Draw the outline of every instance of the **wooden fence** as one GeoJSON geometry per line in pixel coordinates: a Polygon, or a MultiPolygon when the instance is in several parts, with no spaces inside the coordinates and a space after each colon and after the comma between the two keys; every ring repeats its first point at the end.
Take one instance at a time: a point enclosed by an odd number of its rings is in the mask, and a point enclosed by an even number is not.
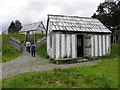
{"type": "Polygon", "coordinates": [[[22,51],[21,42],[20,40],[16,38],[11,36],[10,39],[10,45],[15,49],[19,51],[22,51]]]}
{"type": "Polygon", "coordinates": [[[42,43],[46,40],[46,37],[41,38],[43,39],[38,39],[36,43],[36,49],[37,47],[38,49],[41,44],[42,43]]]}

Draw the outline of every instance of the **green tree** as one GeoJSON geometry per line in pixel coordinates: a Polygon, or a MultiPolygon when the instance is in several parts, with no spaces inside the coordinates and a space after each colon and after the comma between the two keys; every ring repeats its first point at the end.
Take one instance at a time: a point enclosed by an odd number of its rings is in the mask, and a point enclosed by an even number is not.
{"type": "Polygon", "coordinates": [[[22,27],[22,25],[20,21],[18,20],[16,20],[15,23],[15,29],[16,27],[15,32],[18,33],[19,33],[19,31],[22,27]]]}
{"type": "Polygon", "coordinates": [[[8,33],[14,33],[15,29],[15,23],[13,21],[9,24],[11,25],[8,27],[8,33]]]}
{"type": "Polygon", "coordinates": [[[14,23],[13,20],[10,24],[10,26],[8,28],[8,33],[19,33],[19,31],[22,27],[22,25],[20,21],[18,20],[17,19],[14,23]]]}
{"type": "Polygon", "coordinates": [[[90,17],[95,18],[96,18],[100,20],[103,24],[113,32],[112,36],[112,38],[113,36],[112,41],[119,42],[120,42],[120,37],[119,39],[120,35],[119,34],[120,30],[119,32],[120,28],[119,29],[120,25],[120,1],[119,0],[115,2],[108,2],[100,3],[100,4],[97,9],[96,12],[97,13],[92,14],[94,15],[90,17]]]}

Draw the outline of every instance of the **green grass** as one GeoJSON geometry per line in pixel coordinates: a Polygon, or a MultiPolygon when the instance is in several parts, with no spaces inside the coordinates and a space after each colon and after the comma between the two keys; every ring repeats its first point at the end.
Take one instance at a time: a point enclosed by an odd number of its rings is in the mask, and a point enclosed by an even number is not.
{"type": "Polygon", "coordinates": [[[21,40],[22,44],[25,38],[25,35],[23,34],[3,34],[2,37],[3,42],[2,40],[3,44],[7,44],[10,43],[10,36],[16,37],[17,39],[21,40]]]}
{"type": "Polygon", "coordinates": [[[55,69],[51,71],[33,72],[26,73],[17,75],[13,77],[10,77],[6,79],[4,79],[2,83],[4,89],[5,88],[64,88],[62,87],[67,88],[77,87],[82,88],[117,88],[118,86],[118,61],[115,57],[113,60],[106,61],[106,60],[97,65],[91,66],[85,66],[77,68],[63,69],[55,69]]]}
{"type": "Polygon", "coordinates": [[[43,42],[37,50],[37,55],[43,58],[48,58],[47,49],[46,42],[43,42]]]}
{"type": "Polygon", "coordinates": [[[35,38],[36,42],[37,40],[46,36],[45,34],[35,34],[35,38]]]}
{"type": "Polygon", "coordinates": [[[2,48],[3,48],[2,51],[2,62],[6,62],[11,60],[15,58],[21,54],[22,53],[18,51],[7,45],[3,45],[2,48]]]}
{"type": "Polygon", "coordinates": [[[118,44],[112,44],[111,51],[111,56],[110,54],[111,58],[118,58],[120,55],[120,43],[118,44]]]}
{"type": "Polygon", "coordinates": [[[11,60],[15,58],[21,54],[21,52],[19,52],[10,46],[10,36],[13,36],[19,39],[19,41],[20,39],[22,43],[24,40],[25,35],[21,34],[3,34],[2,37],[2,43],[3,41],[2,46],[2,60],[0,62],[6,62],[11,60]]]}

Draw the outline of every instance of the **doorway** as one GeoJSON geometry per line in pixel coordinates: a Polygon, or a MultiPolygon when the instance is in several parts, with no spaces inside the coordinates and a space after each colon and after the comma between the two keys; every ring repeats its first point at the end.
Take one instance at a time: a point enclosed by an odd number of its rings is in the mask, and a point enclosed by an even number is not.
{"type": "Polygon", "coordinates": [[[83,49],[83,35],[77,35],[77,57],[83,57],[83,52],[84,54],[83,49]]]}

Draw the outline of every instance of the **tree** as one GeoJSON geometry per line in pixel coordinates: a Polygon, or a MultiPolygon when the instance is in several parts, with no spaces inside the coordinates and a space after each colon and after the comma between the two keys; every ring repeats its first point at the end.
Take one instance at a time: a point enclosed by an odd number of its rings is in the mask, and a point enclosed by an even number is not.
{"type": "Polygon", "coordinates": [[[15,23],[12,21],[10,24],[9,28],[8,29],[8,33],[14,33],[15,29],[15,23]]]}
{"type": "Polygon", "coordinates": [[[16,28],[15,32],[18,33],[19,33],[19,31],[22,27],[22,25],[20,21],[16,20],[15,23],[15,28],[16,28]]]}
{"type": "Polygon", "coordinates": [[[108,2],[100,3],[100,4],[97,9],[96,12],[97,13],[92,14],[94,15],[90,17],[95,18],[96,18],[100,20],[103,24],[113,32],[112,35],[113,38],[111,39],[116,42],[120,42],[120,38],[118,37],[120,37],[119,33],[120,31],[120,27],[119,29],[120,25],[120,1],[119,0],[116,2],[108,2]]]}
{"type": "Polygon", "coordinates": [[[20,21],[16,20],[14,24],[13,20],[8,28],[8,33],[19,33],[19,31],[22,27],[22,25],[20,21]]]}
{"type": "Polygon", "coordinates": [[[97,18],[97,16],[95,12],[92,17],[91,15],[92,18],[97,18]]]}

